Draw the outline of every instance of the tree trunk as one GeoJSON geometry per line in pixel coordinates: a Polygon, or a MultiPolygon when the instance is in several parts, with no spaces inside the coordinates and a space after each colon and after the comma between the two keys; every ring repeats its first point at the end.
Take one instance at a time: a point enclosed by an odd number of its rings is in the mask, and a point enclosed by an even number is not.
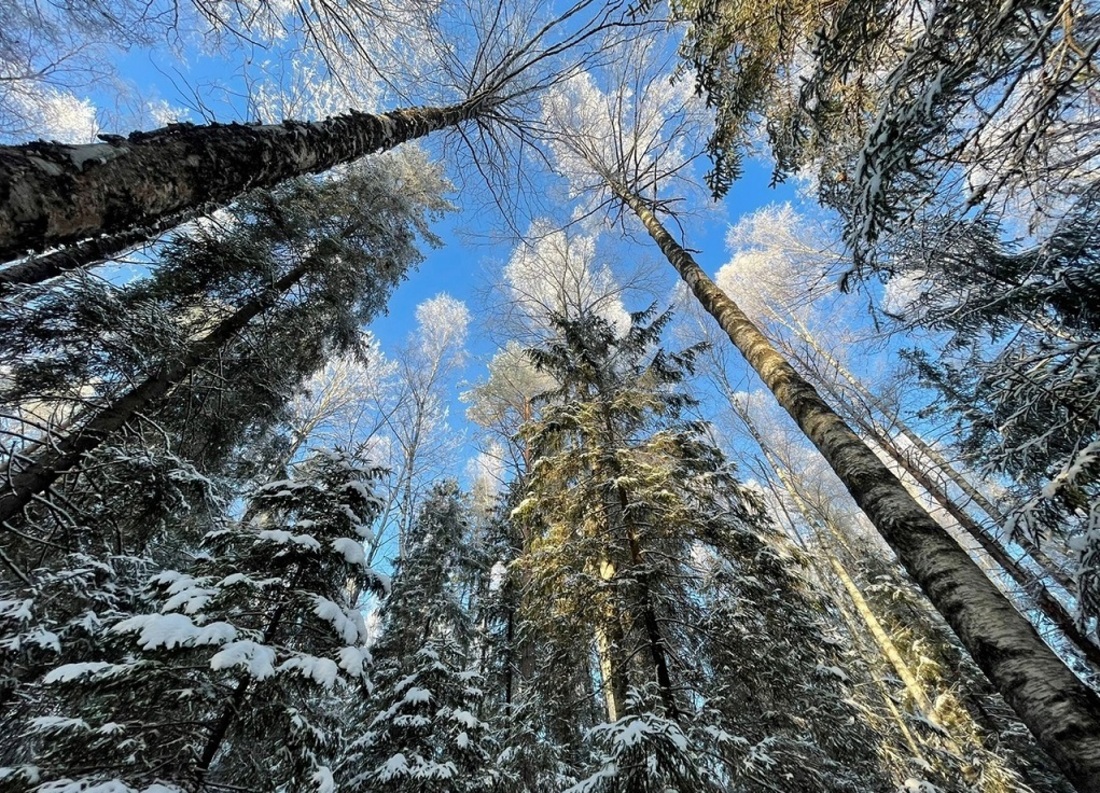
{"type": "MultiPolygon", "coordinates": [[[[239,677],[232,696],[213,726],[204,746],[196,768],[197,786],[198,790],[204,790],[206,777],[214,760],[225,742],[231,727],[238,717],[251,687],[252,679],[247,673],[239,677]]],[[[283,599],[276,608],[262,636],[262,643],[268,645],[274,642],[289,600],[283,599]]],[[[294,591],[301,576],[302,569],[300,564],[290,584],[289,590],[294,591]]]]}
{"type": "MultiPolygon", "coordinates": [[[[916,678],[856,584],[835,554],[826,548],[825,554],[837,578],[841,583],[882,654],[891,664],[912,700],[924,716],[930,720],[934,719],[934,708],[923,687],[916,678]]],[[[731,403],[764,455],[768,463],[810,527],[818,527],[822,524],[835,543],[844,544],[841,535],[828,516],[824,516],[818,521],[785,469],[774,457],[748,414],[731,403]]]]}
{"type": "Polygon", "coordinates": [[[989,557],[1032,598],[1039,609],[1093,665],[1100,669],[1100,648],[1086,637],[1063,604],[1055,597],[1043,583],[1041,578],[1037,578],[1026,570],[969,515],[950,499],[934,481],[886,438],[873,430],[864,426],[887,455],[892,459],[952,517],[966,534],[974,539],[989,557]]]}
{"type": "MultiPolygon", "coordinates": [[[[933,446],[929,444],[898,415],[896,411],[891,410],[837,359],[821,346],[802,322],[795,318],[794,332],[847,381],[853,390],[871,407],[878,411],[887,422],[895,427],[914,447],[918,453],[929,461],[977,507],[983,512],[999,527],[1003,525],[1004,514],[996,507],[976,488],[933,446]]],[[[1049,575],[1072,595],[1076,595],[1076,585],[1071,576],[1026,536],[1020,536],[1017,541],[1049,575]]],[[[836,397],[840,396],[835,389],[829,389],[836,397]]],[[[885,437],[887,433],[875,433],[885,437]]]]}
{"type": "MultiPolygon", "coordinates": [[[[920,744],[895,704],[892,693],[885,680],[870,667],[869,662],[865,661],[868,665],[868,671],[880,692],[884,704],[894,721],[906,744],[912,753],[913,757],[930,766],[920,744]]],[[[857,636],[857,628],[854,620],[843,603],[838,603],[838,609],[849,632],[853,637],[857,636]]],[[[867,654],[864,649],[863,654],[867,654]]]]}
{"type": "Polygon", "coordinates": [[[495,104],[493,99],[479,98],[449,107],[401,109],[379,115],[354,112],[317,122],[288,121],[275,125],[174,125],[148,133],[137,133],[105,143],[78,146],[41,142],[0,148],[0,261],[105,234],[114,235],[157,222],[172,214],[225,204],[248,189],[272,186],[290,177],[319,172],[477,117],[495,104]]]}
{"type": "Polygon", "coordinates": [[[961,547],[912,499],[901,483],[875,455],[774,348],[742,310],[709,279],[687,251],[676,242],[641,198],[612,181],[611,185],[622,202],[632,210],[705,309],[712,315],[777,399],[821,453],[912,576],[954,630],[967,650],[1070,780],[1082,793],[1100,791],[1100,699],[1046,646],[1031,625],[994,586],[961,547]]]}
{"type": "Polygon", "coordinates": [[[293,269],[273,284],[265,294],[247,303],[221,322],[205,337],[193,345],[181,359],[165,365],[157,372],[73,428],[69,434],[53,441],[43,441],[28,465],[9,474],[0,491],[0,526],[13,519],[39,495],[43,493],[64,473],[78,464],[84,455],[94,450],[141,411],[166,394],[213,353],[226,344],[253,319],[269,307],[309,271],[308,261],[293,269]]]}
{"type": "Polygon", "coordinates": [[[639,589],[639,598],[651,661],[652,661],[658,685],[668,718],[679,719],[679,712],[676,704],[669,665],[666,645],[662,636],[653,598],[651,594],[652,589],[637,531],[627,518],[628,498],[626,491],[618,484],[616,488],[619,500],[619,516],[626,531],[633,574],[639,589]]]}
{"type": "MultiPolygon", "coordinates": [[[[838,389],[823,381],[826,388],[845,410],[849,417],[903,470],[944,509],[966,534],[976,541],[997,566],[1022,588],[1038,609],[1045,615],[1094,667],[1100,670],[1100,648],[1085,635],[1064,605],[1049,590],[1043,581],[1030,573],[968,513],[957,504],[931,475],[900,448],[884,429],[871,420],[859,415],[854,406],[848,403],[838,389]]],[[[819,348],[816,342],[803,337],[812,347],[822,355],[849,380],[855,390],[860,393],[888,419],[887,412],[874,396],[833,358],[819,348]]],[[[914,437],[903,429],[903,433],[912,441],[914,437]]],[[[922,448],[932,450],[920,441],[922,448]]]]}
{"type": "MultiPolygon", "coordinates": [[[[874,660],[863,642],[864,632],[859,630],[845,600],[833,581],[827,577],[818,563],[818,555],[812,552],[800,535],[774,484],[765,476],[766,481],[789,525],[791,537],[806,555],[806,562],[819,581],[828,583],[832,599],[871,677],[879,690],[885,705],[914,757],[928,763],[916,738],[894,703],[893,695],[882,676],[875,671],[874,660]]],[[[796,503],[808,526],[818,530],[819,524],[801,493],[764,443],[747,413],[739,409],[731,400],[731,406],[743,421],[763,453],[770,468],[777,475],[786,491],[796,503]]],[[[880,652],[898,669],[897,659],[911,679],[912,675],[887,633],[886,639],[895,657],[886,652],[886,646],[874,636],[880,652]]],[[[868,613],[882,631],[881,625],[864,599],[866,612],[863,616],[864,625],[869,628],[868,613]]],[[[843,535],[833,532],[832,536],[842,548],[847,548],[843,535]]],[[[834,566],[840,565],[835,555],[826,548],[826,554],[834,566]]],[[[907,675],[900,675],[904,685],[909,688],[907,675]]],[[[915,702],[920,703],[916,693],[910,689],[910,694],[915,702]]],[[[927,701],[923,688],[918,688],[919,694],[927,701]]],[[[854,600],[849,589],[849,598],[854,600]]]]}
{"type": "MultiPolygon", "coordinates": [[[[628,681],[623,657],[625,638],[623,634],[620,614],[612,594],[608,598],[612,601],[604,608],[602,618],[595,626],[596,644],[608,722],[617,721],[625,715],[625,706],[628,689],[628,681]]],[[[602,577],[610,584],[615,572],[613,563],[605,559],[600,564],[602,577]]]]}
{"type": "Polygon", "coordinates": [[[131,250],[198,215],[203,214],[200,210],[193,212],[183,212],[165,216],[148,225],[134,227],[112,235],[96,237],[43,254],[29,257],[0,269],[0,296],[19,284],[36,284],[124,253],[131,250]]]}

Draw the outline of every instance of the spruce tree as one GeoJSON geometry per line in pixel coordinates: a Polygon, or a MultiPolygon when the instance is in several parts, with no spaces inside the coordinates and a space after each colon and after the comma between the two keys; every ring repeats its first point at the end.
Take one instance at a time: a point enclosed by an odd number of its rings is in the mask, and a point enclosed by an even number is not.
{"type": "MultiPolygon", "coordinates": [[[[151,276],[119,288],[90,281],[73,281],[27,302],[12,301],[0,321],[6,335],[3,361],[11,366],[10,381],[2,396],[10,405],[47,425],[40,438],[18,439],[9,451],[12,475],[0,487],[0,522],[33,526],[51,515],[46,490],[79,466],[82,458],[112,444],[147,449],[169,444],[211,476],[245,443],[253,447],[283,415],[284,407],[302,383],[332,355],[357,349],[360,326],[381,311],[391,290],[421,258],[417,239],[435,243],[427,222],[449,206],[439,195],[447,184],[421,153],[408,152],[362,164],[336,179],[292,182],[276,194],[253,193],[238,205],[227,223],[204,227],[171,243],[151,276]]],[[[0,538],[14,560],[24,553],[21,541],[10,533],[0,538]]]]}
{"type": "MultiPolygon", "coordinates": [[[[817,625],[819,605],[794,572],[792,556],[768,522],[756,497],[735,481],[733,468],[705,438],[705,427],[689,417],[695,401],[683,388],[699,349],[667,354],[658,343],[671,314],[654,315],[653,310],[634,314],[629,328],[620,336],[607,320],[591,315],[556,322],[560,334],[544,348],[531,351],[532,359],[562,385],[546,396],[541,416],[523,430],[538,461],[524,484],[524,498],[513,514],[535,535],[528,552],[514,564],[528,573],[521,609],[524,619],[550,647],[573,648],[582,635],[594,650],[605,716],[588,734],[594,749],[573,791],[709,790],[732,784],[747,790],[765,790],[777,780],[807,774],[826,790],[859,790],[881,783],[866,756],[872,738],[856,725],[839,683],[818,674],[821,638],[817,625]],[[813,712],[805,722],[792,714],[813,712]]],[[[562,668],[543,670],[560,681],[562,668]]]]}
{"type": "Polygon", "coordinates": [[[342,772],[342,781],[354,789],[456,793],[492,790],[498,780],[494,770],[496,751],[494,731],[484,718],[482,679],[472,659],[473,622],[461,592],[462,578],[469,565],[470,519],[465,500],[452,482],[437,485],[414,522],[404,556],[397,561],[392,588],[383,608],[382,633],[373,651],[377,663],[373,676],[375,691],[361,709],[361,734],[350,747],[342,772]]]}
{"type": "Polygon", "coordinates": [[[127,791],[161,783],[170,790],[203,791],[243,785],[264,790],[332,790],[332,769],[343,748],[342,725],[334,698],[368,690],[369,659],[365,623],[352,598],[363,589],[380,592],[386,580],[366,566],[363,546],[380,503],[371,488],[381,473],[343,452],[318,452],[296,467],[291,478],[262,485],[251,494],[244,516],[209,531],[187,569],[162,569],[148,580],[146,613],[119,615],[98,634],[99,643],[82,662],[58,665],[42,677],[40,714],[29,721],[24,762],[3,771],[4,784],[11,790],[82,790],[99,785],[127,791]]]}

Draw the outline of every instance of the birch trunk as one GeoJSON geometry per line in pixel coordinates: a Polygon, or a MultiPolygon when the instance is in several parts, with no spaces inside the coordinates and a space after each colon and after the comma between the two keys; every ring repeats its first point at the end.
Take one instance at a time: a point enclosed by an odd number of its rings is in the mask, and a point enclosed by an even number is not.
{"type": "MultiPolygon", "coordinates": [[[[874,670],[870,652],[865,648],[864,636],[841,593],[825,574],[818,562],[818,554],[812,553],[800,534],[781,498],[778,504],[790,527],[790,536],[806,555],[807,563],[819,581],[827,582],[834,602],[852,640],[863,657],[869,673],[879,690],[885,706],[893,719],[913,756],[928,764],[919,744],[894,702],[893,695],[882,676],[874,670]]],[[[763,441],[747,413],[738,409],[731,399],[731,406],[743,421],[763,453],[768,464],[780,480],[782,486],[795,502],[805,521],[817,531],[820,525],[798,489],[763,441]]],[[[872,636],[881,652],[898,672],[898,660],[908,675],[899,675],[908,691],[912,676],[887,633],[886,640],[894,655],[890,655],[876,634],[872,636]]],[[[869,628],[868,613],[885,635],[885,632],[863,598],[866,613],[861,612],[864,625],[869,628]]],[[[826,555],[834,566],[847,573],[833,552],[826,549],[826,555]]],[[[847,550],[843,535],[833,532],[832,537],[839,545],[847,550]]],[[[768,485],[774,494],[778,496],[777,488],[769,480],[768,485]]],[[[919,705],[921,701],[911,689],[910,696],[919,705]]],[[[918,688],[919,696],[927,701],[923,688],[918,688]]],[[[852,591],[848,590],[849,598],[853,600],[852,591]]],[[[863,593],[856,589],[861,599],[863,593]]],[[[921,710],[927,715],[929,711],[921,710]]]]}
{"type": "Polygon", "coordinates": [[[705,309],[712,315],[785,409],[822,454],[904,566],[954,630],[968,651],[1080,793],[1100,792],[1100,699],[1063,664],[1029,623],[996,588],[958,544],[926,513],[878,458],[773,347],[742,310],[711,281],[686,250],[676,242],[640,197],[612,181],[611,186],[621,201],[632,210],[705,309]]]}
{"type": "MultiPolygon", "coordinates": [[[[923,687],[916,678],[856,584],[835,554],[826,548],[825,554],[837,578],[841,583],[882,654],[891,664],[912,700],[924,716],[932,721],[935,717],[934,708],[923,687]]],[[[816,527],[822,524],[835,542],[843,544],[842,535],[827,516],[818,521],[785,469],[774,457],[747,412],[740,410],[731,403],[761,450],[765,458],[809,526],[816,527]]]]}
{"type": "MultiPolygon", "coordinates": [[[[613,601],[603,610],[603,618],[595,627],[596,644],[608,722],[613,722],[623,717],[626,711],[625,706],[628,689],[628,681],[623,654],[625,641],[619,612],[613,601]]],[[[609,583],[614,576],[615,570],[613,563],[605,559],[600,562],[601,574],[609,583]]]]}
{"type": "Polygon", "coordinates": [[[19,284],[37,284],[122,254],[132,250],[156,238],[165,232],[201,214],[201,210],[196,212],[183,212],[165,216],[148,225],[134,227],[112,235],[96,237],[46,253],[30,257],[3,267],[0,271],[0,295],[19,284]]]}
{"type": "Polygon", "coordinates": [[[978,543],[984,552],[1017,584],[1032,598],[1038,608],[1093,665],[1100,669],[1100,648],[1081,631],[1065,606],[1050,592],[1041,579],[1028,572],[968,514],[952,501],[932,479],[919,467],[915,465],[887,439],[872,430],[868,430],[878,445],[891,458],[954,519],[961,529],[978,543]]]}
{"type": "Polygon", "coordinates": [[[103,235],[122,234],[179,212],[223,205],[249,189],[272,186],[291,177],[318,172],[479,117],[494,101],[482,98],[443,108],[400,109],[379,115],[355,112],[316,122],[287,121],[276,125],[176,125],[99,144],[76,146],[44,142],[0,147],[0,261],[10,261],[26,254],[103,235]]]}
{"type": "MultiPolygon", "coordinates": [[[[1003,526],[1004,514],[995,506],[931,444],[926,443],[919,433],[912,429],[895,411],[891,410],[837,359],[821,346],[803,323],[795,318],[795,333],[845,379],[855,392],[871,407],[878,411],[887,422],[892,425],[912,444],[918,455],[925,458],[998,526],[1003,526]]],[[[1076,595],[1076,584],[1071,576],[1026,536],[1020,536],[1017,541],[1049,575],[1072,595],[1076,595]]],[[[920,465],[912,460],[905,466],[914,465],[920,465]]],[[[886,437],[886,432],[875,433],[886,437]]]]}
{"type": "Polygon", "coordinates": [[[306,262],[290,271],[276,282],[264,295],[247,303],[221,322],[205,337],[193,345],[183,357],[164,366],[157,372],[82,422],[76,422],[72,431],[56,440],[42,443],[28,464],[9,473],[0,489],[0,527],[15,518],[38,496],[43,493],[66,472],[78,464],[83,456],[97,448],[135,416],[167,393],[213,353],[227,343],[253,319],[269,307],[308,272],[310,265],[306,262]]]}
{"type": "MultiPolygon", "coordinates": [[[[839,390],[827,383],[822,383],[848,416],[869,438],[922,488],[982,549],[995,564],[1002,571],[1021,587],[1037,608],[1095,668],[1100,669],[1100,647],[1081,630],[1069,611],[1057,597],[1051,593],[1041,577],[1037,577],[1024,568],[990,533],[959,505],[933,477],[928,470],[913,460],[877,422],[860,415],[854,406],[847,402],[839,390]]],[[[817,347],[816,343],[804,337],[807,342],[835,366],[866,399],[886,416],[885,409],[872,394],[837,362],[817,347]]],[[[1042,569],[1050,572],[1040,560],[1036,559],[1042,569]]],[[[903,434],[912,441],[913,437],[903,429],[903,434]]],[[[1056,575],[1054,580],[1063,583],[1056,575]]],[[[898,419],[899,426],[905,427],[898,419]]]]}

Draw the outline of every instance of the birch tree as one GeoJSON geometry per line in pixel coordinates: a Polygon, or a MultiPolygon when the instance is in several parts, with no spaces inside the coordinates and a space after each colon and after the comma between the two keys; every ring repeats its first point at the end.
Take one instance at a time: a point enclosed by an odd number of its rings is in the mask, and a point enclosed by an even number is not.
{"type": "MultiPolygon", "coordinates": [[[[0,200],[0,260],[6,261],[51,248],[105,235],[129,234],[168,215],[209,211],[228,202],[248,189],[273,186],[288,178],[318,172],[438,131],[472,125],[459,135],[474,148],[499,150],[505,138],[524,129],[520,122],[534,96],[594,54],[588,44],[597,34],[621,23],[624,7],[619,2],[604,4],[585,1],[546,11],[470,3],[451,23],[467,34],[453,40],[432,26],[437,21],[429,8],[416,32],[424,46],[429,46],[439,68],[426,79],[410,74],[410,84],[427,87],[443,104],[405,108],[379,114],[354,111],[324,120],[264,125],[214,124],[178,125],[82,147],[42,142],[0,148],[0,182],[6,186],[0,200]]],[[[21,280],[39,280],[32,268],[23,272],[21,280]]]]}
{"type": "MultiPolygon", "coordinates": [[[[548,103],[548,114],[561,126],[550,144],[563,154],[559,162],[568,170],[578,170],[576,185],[594,187],[602,197],[632,212],[709,314],[713,316],[779,401],[823,454],[859,504],[986,673],[1070,779],[1081,791],[1100,785],[1100,699],[1073,675],[967,555],[905,490],[902,485],[781,355],[734,302],[720,290],[657,217],[668,209],[658,193],[653,199],[651,171],[676,173],[686,167],[672,159],[663,169],[658,155],[675,148],[663,134],[663,121],[649,137],[642,137],[637,119],[662,118],[659,107],[644,108],[645,93],[629,94],[624,87],[647,83],[628,70],[625,76],[612,76],[608,94],[583,90],[560,94],[548,103]],[[590,133],[593,128],[615,130],[612,140],[599,140],[590,133]],[[612,112],[599,126],[584,114],[612,112]]],[[[681,116],[668,123],[684,123],[681,116]]]]}
{"type": "Polygon", "coordinates": [[[403,552],[407,533],[420,510],[421,501],[433,481],[445,475],[456,448],[453,432],[448,423],[448,391],[465,360],[470,313],[465,303],[443,293],[422,302],[416,309],[417,326],[393,359],[396,369],[390,392],[379,406],[390,445],[388,461],[394,473],[393,487],[383,518],[383,524],[392,521],[394,539],[403,552]]]}
{"type": "Polygon", "coordinates": [[[1094,441],[1091,391],[1096,331],[1089,318],[1096,291],[1090,263],[1096,259],[1094,165],[1097,155],[1095,88],[1100,72],[1095,2],[1016,2],[994,5],[958,0],[927,9],[916,3],[733,3],[710,15],[707,3],[684,3],[678,10],[694,24],[684,51],[715,106],[724,136],[715,146],[718,165],[743,147],[744,135],[733,130],[752,111],[765,118],[780,172],[814,173],[819,198],[839,210],[855,260],[847,275],[907,280],[916,297],[902,321],[906,327],[929,327],[953,334],[939,362],[921,359],[923,377],[958,408],[960,434],[972,458],[992,473],[1027,482],[1016,489],[1024,506],[1010,519],[1018,539],[1036,545],[1044,533],[1069,533],[1080,561],[1084,614],[1094,611],[1097,549],[1094,441]],[[748,79],[756,77],[745,114],[722,117],[748,79]],[[758,22],[743,35],[738,26],[747,16],[758,22]]]}
{"type": "MultiPolygon", "coordinates": [[[[1078,626],[1069,611],[1008,547],[1005,516],[930,444],[854,374],[824,345],[810,327],[816,313],[810,302],[813,290],[823,295],[822,280],[838,258],[812,229],[812,221],[787,207],[762,210],[740,221],[729,236],[735,255],[718,273],[717,284],[747,307],[757,321],[765,324],[777,345],[827,393],[848,420],[882,453],[889,464],[897,466],[934,500],[959,527],[963,529],[1020,589],[1074,646],[1094,664],[1100,655],[1097,647],[1078,626]],[[985,527],[962,504],[967,501],[987,514],[985,527]],[[962,498],[951,495],[950,488],[956,488],[962,498]]],[[[1073,595],[1077,589],[1071,578],[1045,554],[1033,538],[1016,533],[1016,538],[1045,575],[1073,595]]],[[[922,287],[914,301],[936,303],[941,297],[921,298],[922,287]]],[[[830,322],[836,321],[836,309],[830,310],[830,322]]]]}
{"type": "Polygon", "coordinates": [[[730,408],[743,433],[745,429],[765,458],[757,469],[766,481],[777,479],[777,508],[813,559],[816,578],[826,584],[834,578],[839,587],[832,596],[843,614],[849,602],[854,609],[854,619],[866,627],[848,625],[858,643],[869,633],[872,666],[889,665],[886,681],[892,686],[904,685],[904,719],[896,725],[916,755],[932,762],[931,766],[907,766],[908,775],[935,770],[929,780],[939,786],[972,785],[992,790],[1026,783],[1038,789],[1066,789],[1067,785],[1029,739],[1019,740],[1010,714],[990,702],[991,689],[926,600],[912,584],[899,577],[901,571],[831,471],[767,400],[765,393],[728,392],[730,408]],[[939,727],[928,731],[926,719],[939,727]]]}

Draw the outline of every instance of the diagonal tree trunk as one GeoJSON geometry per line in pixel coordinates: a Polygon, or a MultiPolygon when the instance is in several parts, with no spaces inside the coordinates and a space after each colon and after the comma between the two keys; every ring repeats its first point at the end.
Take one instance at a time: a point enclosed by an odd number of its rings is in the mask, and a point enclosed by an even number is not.
{"type": "MultiPolygon", "coordinates": [[[[884,705],[898,728],[913,757],[928,763],[920,744],[895,704],[893,694],[883,676],[874,671],[871,654],[863,644],[864,635],[835,583],[828,579],[819,563],[820,557],[811,550],[799,533],[790,513],[780,497],[778,487],[765,475],[766,481],[786,519],[791,537],[806,555],[806,561],[818,580],[829,583],[832,599],[853,641],[881,695],[884,705]]],[[[846,590],[862,618],[865,629],[870,632],[881,653],[891,663],[910,696],[919,707],[924,707],[917,696],[922,696],[927,701],[923,688],[910,689],[910,679],[915,680],[893,642],[853,582],[853,589],[846,590]],[[885,645],[875,633],[868,617],[872,619],[886,637],[885,645]],[[898,666],[898,660],[907,675],[901,675],[898,666]],[[854,600],[857,592],[860,600],[854,600]]],[[[769,467],[779,478],[783,488],[794,501],[807,524],[820,534],[820,524],[797,488],[763,442],[747,413],[737,408],[731,399],[731,406],[745,424],[762,452],[769,467]]],[[[826,550],[826,555],[834,567],[834,574],[848,575],[834,553],[826,550]]],[[[843,549],[848,550],[842,535],[833,533],[832,537],[843,549]]],[[[921,710],[927,717],[931,710],[921,710]]]]}
{"type": "Polygon", "coordinates": [[[78,464],[84,455],[94,450],[139,413],[166,394],[212,354],[229,342],[253,319],[271,306],[310,270],[312,264],[308,259],[276,281],[262,296],[251,300],[222,321],[208,334],[196,343],[179,359],[165,365],[158,371],[83,421],[75,422],[70,432],[55,440],[43,441],[25,466],[15,466],[0,486],[0,527],[16,517],[65,473],[78,464]]]}
{"type": "MultiPolygon", "coordinates": [[[[837,577],[841,582],[882,654],[891,664],[913,702],[927,719],[935,719],[934,708],[923,686],[919,683],[881,623],[871,609],[864,596],[834,553],[825,548],[825,554],[837,577]]],[[[746,410],[739,409],[731,400],[731,405],[761,451],[766,461],[802,515],[807,525],[816,530],[823,540],[822,524],[834,541],[841,543],[841,536],[828,517],[824,517],[819,521],[782,464],[775,457],[746,410]]]]}
{"type": "MultiPolygon", "coordinates": [[[[983,550],[1033,601],[1038,608],[1062,633],[1095,668],[1100,669],[1100,646],[1091,641],[1079,627],[1066,607],[1050,592],[1043,579],[1030,573],[968,513],[952,500],[939,484],[920,466],[913,462],[880,427],[852,412],[845,411],[866,436],[916,482],[983,550]]],[[[843,402],[841,395],[827,388],[842,406],[843,402]]]]}
{"type": "MultiPolygon", "coordinates": [[[[971,503],[983,512],[999,527],[1003,526],[1005,515],[938,451],[905,422],[897,411],[890,409],[879,396],[873,393],[837,359],[821,346],[805,324],[794,317],[794,325],[784,322],[805,343],[848,383],[854,392],[867,403],[866,413],[871,414],[871,408],[879,412],[885,421],[897,429],[912,445],[918,456],[926,458],[936,470],[959,489],[971,503]]],[[[1076,582],[1028,536],[1019,536],[1016,540],[1048,574],[1071,595],[1076,595],[1076,582]]],[[[925,466],[914,460],[894,443],[894,447],[911,460],[905,466],[916,465],[931,474],[925,466]]],[[[888,438],[888,432],[875,432],[884,438],[888,438]]],[[[836,397],[841,397],[835,390],[830,389],[836,397]]],[[[945,495],[947,488],[941,487],[945,495]]]]}
{"type": "Polygon", "coordinates": [[[248,189],[272,186],[291,177],[318,172],[479,117],[497,105],[493,98],[478,97],[457,105],[396,110],[379,115],[355,112],[316,122],[287,121],[276,125],[213,124],[207,125],[178,125],[97,144],[78,146],[42,142],[0,147],[0,261],[9,261],[34,252],[103,235],[115,235],[155,223],[166,216],[202,207],[223,205],[248,189]]]}
{"type": "Polygon", "coordinates": [[[780,403],[824,456],[856,501],[961,640],[968,651],[1076,788],[1083,793],[1100,792],[1100,697],[1081,682],[1043,642],[1026,618],[1002,595],[965,552],[906,491],[902,484],[765,338],[743,311],[710,280],[689,253],[673,239],[641,197],[609,179],[616,196],[634,213],[708,313],[712,315],[780,403]]]}
{"type": "Polygon", "coordinates": [[[95,237],[46,253],[29,257],[0,268],[0,295],[15,286],[22,284],[37,284],[122,254],[155,239],[165,232],[203,213],[199,210],[166,215],[148,225],[136,226],[112,235],[95,237]]]}
{"type": "MultiPolygon", "coordinates": [[[[837,385],[826,378],[819,378],[819,383],[834,400],[841,412],[876,446],[916,482],[982,549],[1000,570],[1018,585],[1034,605],[1095,668],[1100,669],[1100,648],[1078,626],[1070,612],[1050,591],[1042,577],[1033,575],[983,526],[950,497],[941,483],[935,479],[926,466],[919,463],[891,437],[887,430],[872,417],[868,408],[860,411],[850,398],[845,396],[837,385]]],[[[887,419],[895,422],[911,442],[919,435],[905,430],[904,423],[890,412],[871,392],[815,341],[802,325],[801,338],[849,382],[855,391],[887,419]]],[[[792,348],[786,347],[794,361],[810,369],[809,363],[792,348]]],[[[924,444],[917,449],[932,449],[924,444]]],[[[1063,579],[1055,576],[1056,581],[1063,584],[1063,579]]],[[[1041,569],[1046,569],[1039,560],[1041,569]]]]}

